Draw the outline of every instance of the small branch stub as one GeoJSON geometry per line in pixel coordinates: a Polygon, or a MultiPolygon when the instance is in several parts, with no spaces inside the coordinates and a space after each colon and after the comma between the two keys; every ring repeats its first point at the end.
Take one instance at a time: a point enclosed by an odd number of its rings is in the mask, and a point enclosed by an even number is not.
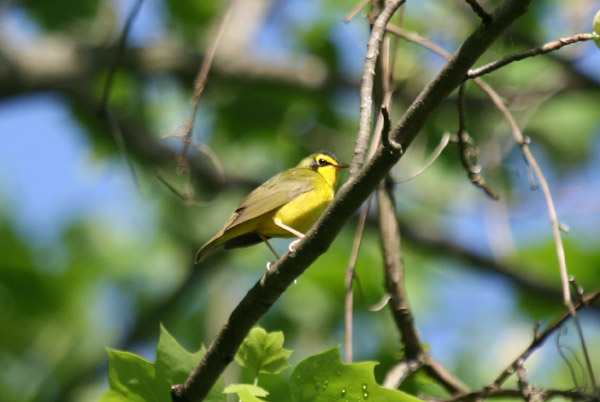
{"type": "Polygon", "coordinates": [[[492,18],[490,14],[485,11],[481,5],[478,4],[476,0],[466,0],[466,1],[476,14],[480,17],[484,24],[488,24],[491,22],[492,18]]]}
{"type": "Polygon", "coordinates": [[[402,155],[403,151],[401,144],[397,143],[397,142],[390,138],[391,125],[391,121],[388,110],[386,105],[381,105],[381,111],[383,119],[383,126],[381,134],[381,138],[382,144],[384,148],[391,148],[399,151],[402,155]]]}

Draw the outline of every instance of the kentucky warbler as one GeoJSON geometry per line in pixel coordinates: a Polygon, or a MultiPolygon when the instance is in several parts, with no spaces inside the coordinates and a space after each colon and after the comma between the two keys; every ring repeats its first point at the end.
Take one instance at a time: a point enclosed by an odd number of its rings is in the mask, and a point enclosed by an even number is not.
{"type": "Polygon", "coordinates": [[[310,229],[333,199],[339,171],[349,165],[340,164],[334,155],[323,150],[305,158],[295,167],[278,174],[254,190],[240,203],[224,228],[204,245],[197,253],[195,261],[198,262],[222,245],[227,249],[252,245],[264,241],[272,252],[280,258],[268,242],[268,238],[277,238],[304,237],[304,233],[310,229]]]}

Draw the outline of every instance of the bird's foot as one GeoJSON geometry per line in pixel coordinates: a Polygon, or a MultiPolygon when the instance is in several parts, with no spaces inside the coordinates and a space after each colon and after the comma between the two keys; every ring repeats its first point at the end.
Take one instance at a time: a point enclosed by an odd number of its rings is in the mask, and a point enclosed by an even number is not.
{"type": "Polygon", "coordinates": [[[288,248],[290,252],[295,252],[295,249],[296,247],[302,239],[303,238],[299,238],[299,239],[293,241],[289,244],[288,248]]]}
{"type": "Polygon", "coordinates": [[[264,285],[264,281],[265,283],[266,278],[269,274],[271,272],[271,268],[275,261],[268,261],[266,265],[266,269],[267,271],[262,277],[260,281],[261,285],[265,286],[264,285]]]}

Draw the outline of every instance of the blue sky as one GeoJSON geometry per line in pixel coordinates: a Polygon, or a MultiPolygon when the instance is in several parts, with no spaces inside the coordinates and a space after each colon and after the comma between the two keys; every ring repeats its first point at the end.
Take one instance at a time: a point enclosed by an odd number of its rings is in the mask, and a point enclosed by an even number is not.
{"type": "Polygon", "coordinates": [[[107,224],[123,230],[131,229],[150,218],[150,214],[139,206],[148,204],[140,194],[127,170],[120,161],[95,159],[90,145],[80,127],[73,120],[70,113],[57,96],[50,94],[40,94],[16,98],[0,103],[0,198],[11,207],[3,209],[3,213],[14,212],[15,221],[26,238],[45,243],[57,240],[65,226],[79,219],[101,217],[107,224]]]}

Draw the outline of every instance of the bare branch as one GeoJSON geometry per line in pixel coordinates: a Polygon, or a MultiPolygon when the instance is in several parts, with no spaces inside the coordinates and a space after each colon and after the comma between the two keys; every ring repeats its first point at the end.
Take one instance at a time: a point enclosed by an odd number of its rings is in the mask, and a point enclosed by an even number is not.
{"type": "Polygon", "coordinates": [[[467,79],[472,79],[499,69],[513,62],[536,56],[541,54],[545,54],[559,49],[567,45],[583,41],[592,40],[595,38],[594,34],[586,33],[581,33],[549,42],[541,46],[518,53],[507,56],[499,60],[478,68],[469,70],[467,74],[467,79]]]}
{"type": "Polygon", "coordinates": [[[526,371],[523,360],[518,360],[516,368],[516,372],[518,379],[518,385],[521,392],[522,397],[528,402],[532,402],[534,401],[532,389],[528,381],[526,371]]]}
{"type": "Polygon", "coordinates": [[[465,101],[464,89],[465,84],[460,86],[458,94],[458,106],[459,126],[457,135],[458,139],[458,145],[460,161],[467,172],[469,178],[472,183],[483,190],[490,197],[495,200],[499,199],[498,193],[492,188],[488,184],[480,173],[481,167],[478,165],[473,165],[471,160],[475,158],[476,151],[473,150],[473,147],[468,148],[467,144],[470,138],[466,130],[465,101]]]}
{"type": "MultiPolygon", "coordinates": [[[[324,253],[349,218],[359,207],[402,156],[398,150],[379,147],[374,156],[341,187],[335,199],[297,247],[295,252],[287,253],[273,265],[264,278],[258,281],[233,311],[225,325],[211,344],[199,364],[190,375],[184,385],[174,387],[172,397],[174,401],[198,401],[203,399],[226,367],[232,360],[244,337],[261,316],[265,314],[273,304],[294,280],[305,271],[318,256],[324,253]]],[[[480,26],[465,42],[457,54],[413,103],[392,132],[395,139],[406,149],[421,130],[428,118],[450,93],[459,86],[467,71],[504,30],[526,11],[531,0],[506,0],[494,13],[492,23],[480,26]]],[[[398,0],[387,5],[402,3],[398,0]]],[[[367,138],[370,130],[367,126],[367,138]]],[[[363,151],[356,153],[365,155],[363,151]]]]}
{"type": "Polygon", "coordinates": [[[349,363],[353,361],[353,329],[352,325],[353,299],[353,282],[356,275],[355,273],[356,265],[363,237],[366,220],[371,202],[371,198],[369,198],[366,203],[365,207],[361,213],[354,239],[352,250],[346,273],[345,283],[346,291],[344,308],[345,336],[345,353],[346,362],[349,363]]]}
{"type": "MultiPolygon", "coordinates": [[[[366,221],[372,197],[369,197],[360,217],[349,265],[346,271],[345,326],[346,362],[352,362],[352,346],[353,329],[352,325],[353,315],[353,299],[354,297],[353,286],[354,279],[357,282],[360,295],[368,309],[372,311],[380,308],[376,305],[374,309],[369,306],[363,293],[360,281],[355,271],[356,263],[366,221]]],[[[378,147],[381,139],[387,140],[391,124],[387,110],[387,106],[391,104],[392,88],[392,74],[391,70],[388,66],[390,62],[390,46],[389,39],[384,31],[384,36],[380,45],[380,53],[379,64],[381,71],[379,83],[383,94],[382,109],[382,113],[378,118],[375,127],[375,135],[372,137],[368,157],[371,158],[378,147]]],[[[382,3],[378,2],[373,2],[372,12],[379,10],[382,3]]],[[[387,303],[390,297],[387,294],[381,303],[383,308],[387,303]]]]}
{"type": "Polygon", "coordinates": [[[415,171],[407,175],[400,178],[394,179],[395,183],[401,183],[409,181],[420,175],[422,173],[434,163],[439,157],[450,141],[451,135],[449,132],[445,132],[442,136],[439,143],[428,158],[425,161],[422,166],[415,171]]]}
{"type": "Polygon", "coordinates": [[[391,298],[389,305],[392,310],[394,321],[400,333],[404,349],[404,360],[411,361],[422,361],[425,369],[431,377],[435,378],[442,386],[452,393],[463,393],[468,392],[468,388],[461,381],[432,359],[428,352],[423,349],[420,337],[414,323],[414,318],[408,302],[404,281],[404,265],[401,253],[400,238],[400,233],[395,213],[394,201],[391,194],[392,188],[390,182],[388,187],[383,181],[378,187],[377,194],[379,215],[378,220],[384,257],[385,281],[386,289],[391,298]]]}
{"type": "Polygon", "coordinates": [[[119,39],[114,60],[111,65],[106,79],[103,91],[101,105],[101,110],[106,110],[112,87],[112,83],[117,70],[120,66],[122,62],[129,33],[132,25],[140,10],[144,0],[137,0],[137,1],[132,8],[129,14],[119,39]]]}
{"type": "MultiPolygon", "coordinates": [[[[142,162],[150,162],[156,166],[172,165],[177,157],[177,152],[166,146],[151,133],[146,131],[137,124],[124,118],[114,111],[109,114],[121,132],[124,143],[142,162]]],[[[201,184],[211,190],[217,190],[227,186],[240,186],[250,189],[255,188],[259,183],[236,176],[230,174],[224,177],[215,169],[214,164],[207,163],[196,154],[187,158],[194,176],[202,178],[201,184]]],[[[73,90],[67,93],[76,100],[78,106],[89,112],[90,117],[101,119],[100,123],[105,125],[106,129],[111,130],[111,121],[98,116],[97,112],[100,106],[100,102],[85,91],[73,90]]]]}
{"type": "Polygon", "coordinates": [[[133,165],[129,157],[121,129],[117,121],[108,109],[108,103],[113,80],[117,70],[121,64],[127,41],[130,29],[142,6],[144,0],[138,0],[132,9],[127,19],[123,30],[119,39],[114,60],[111,65],[106,79],[103,91],[102,98],[100,105],[100,113],[105,117],[109,124],[110,130],[124,160],[129,169],[136,186],[139,187],[133,165]]]}
{"type": "MultiPolygon", "coordinates": [[[[473,402],[482,400],[482,398],[489,399],[522,398],[521,390],[518,388],[504,388],[500,389],[485,389],[474,391],[468,394],[460,395],[446,399],[434,399],[434,401],[443,402],[473,402]]],[[[538,400],[545,401],[555,397],[561,397],[575,401],[596,402],[597,400],[596,396],[587,395],[579,391],[575,390],[538,389],[533,391],[538,400]]]]}
{"type": "Polygon", "coordinates": [[[165,178],[164,175],[160,169],[156,169],[156,176],[161,183],[175,195],[185,202],[187,205],[204,206],[208,205],[208,201],[200,201],[196,200],[194,196],[189,193],[180,191],[165,178]]]}
{"type": "MultiPolygon", "coordinates": [[[[563,286],[563,301],[566,306],[572,306],[570,295],[568,280],[568,274],[562,239],[560,233],[561,224],[558,220],[553,201],[548,184],[539,165],[531,152],[528,144],[529,142],[523,135],[515,120],[498,93],[492,89],[489,85],[479,78],[474,79],[480,88],[486,92],[496,106],[501,112],[511,127],[512,132],[525,157],[527,164],[533,171],[540,181],[547,205],[548,211],[552,225],[552,229],[557,253],[562,286],[563,286]]],[[[396,27],[391,29],[388,25],[388,30],[404,37],[409,40],[415,39],[414,35],[409,39],[402,30],[396,27]]],[[[435,52],[445,57],[450,56],[444,50],[435,52]]],[[[417,43],[421,44],[427,41],[423,38],[419,38],[417,43]]],[[[433,46],[429,45],[428,48],[433,50],[433,46]]]]}
{"type": "MultiPolygon", "coordinates": [[[[571,309],[569,309],[553,322],[542,332],[536,332],[532,341],[528,347],[494,380],[490,386],[490,388],[499,388],[502,383],[515,371],[519,364],[525,361],[533,352],[535,350],[542,345],[551,334],[557,330],[572,316],[571,309]]],[[[600,298],[600,290],[597,290],[583,297],[579,303],[572,307],[576,310],[589,305],[600,298]]]]}
{"type": "Polygon", "coordinates": [[[350,22],[362,9],[366,7],[366,5],[371,1],[369,0],[362,0],[345,16],[344,21],[346,22],[350,22]]]}
{"type": "Polygon", "coordinates": [[[411,374],[416,372],[422,367],[423,363],[421,360],[415,360],[409,361],[403,360],[390,369],[386,374],[385,378],[382,384],[382,387],[392,389],[397,389],[404,380],[411,374]]]}
{"type": "Polygon", "coordinates": [[[390,305],[396,325],[401,335],[404,346],[405,358],[409,360],[421,359],[424,352],[421,345],[420,337],[414,325],[414,318],[410,309],[404,285],[404,266],[401,253],[400,234],[395,214],[395,208],[393,199],[384,182],[381,182],[377,190],[378,210],[378,225],[380,229],[381,243],[383,249],[386,289],[391,297],[390,305]]]}
{"type": "Polygon", "coordinates": [[[191,143],[191,139],[194,128],[199,103],[199,99],[204,89],[213,60],[221,38],[233,11],[237,0],[231,0],[222,18],[217,32],[210,44],[206,52],[199,71],[194,81],[194,86],[192,104],[192,115],[183,140],[184,146],[181,154],[178,159],[179,163],[179,171],[182,172],[187,169],[187,163],[186,156],[191,143]]]}
{"type": "Polygon", "coordinates": [[[380,49],[384,36],[387,25],[393,14],[406,0],[393,0],[389,2],[378,16],[373,25],[371,34],[367,46],[367,50],[362,79],[360,93],[360,112],[358,133],[354,151],[354,157],[350,169],[350,177],[355,176],[360,168],[364,165],[367,151],[367,147],[371,133],[373,84],[376,69],[375,68],[380,49]]]}

